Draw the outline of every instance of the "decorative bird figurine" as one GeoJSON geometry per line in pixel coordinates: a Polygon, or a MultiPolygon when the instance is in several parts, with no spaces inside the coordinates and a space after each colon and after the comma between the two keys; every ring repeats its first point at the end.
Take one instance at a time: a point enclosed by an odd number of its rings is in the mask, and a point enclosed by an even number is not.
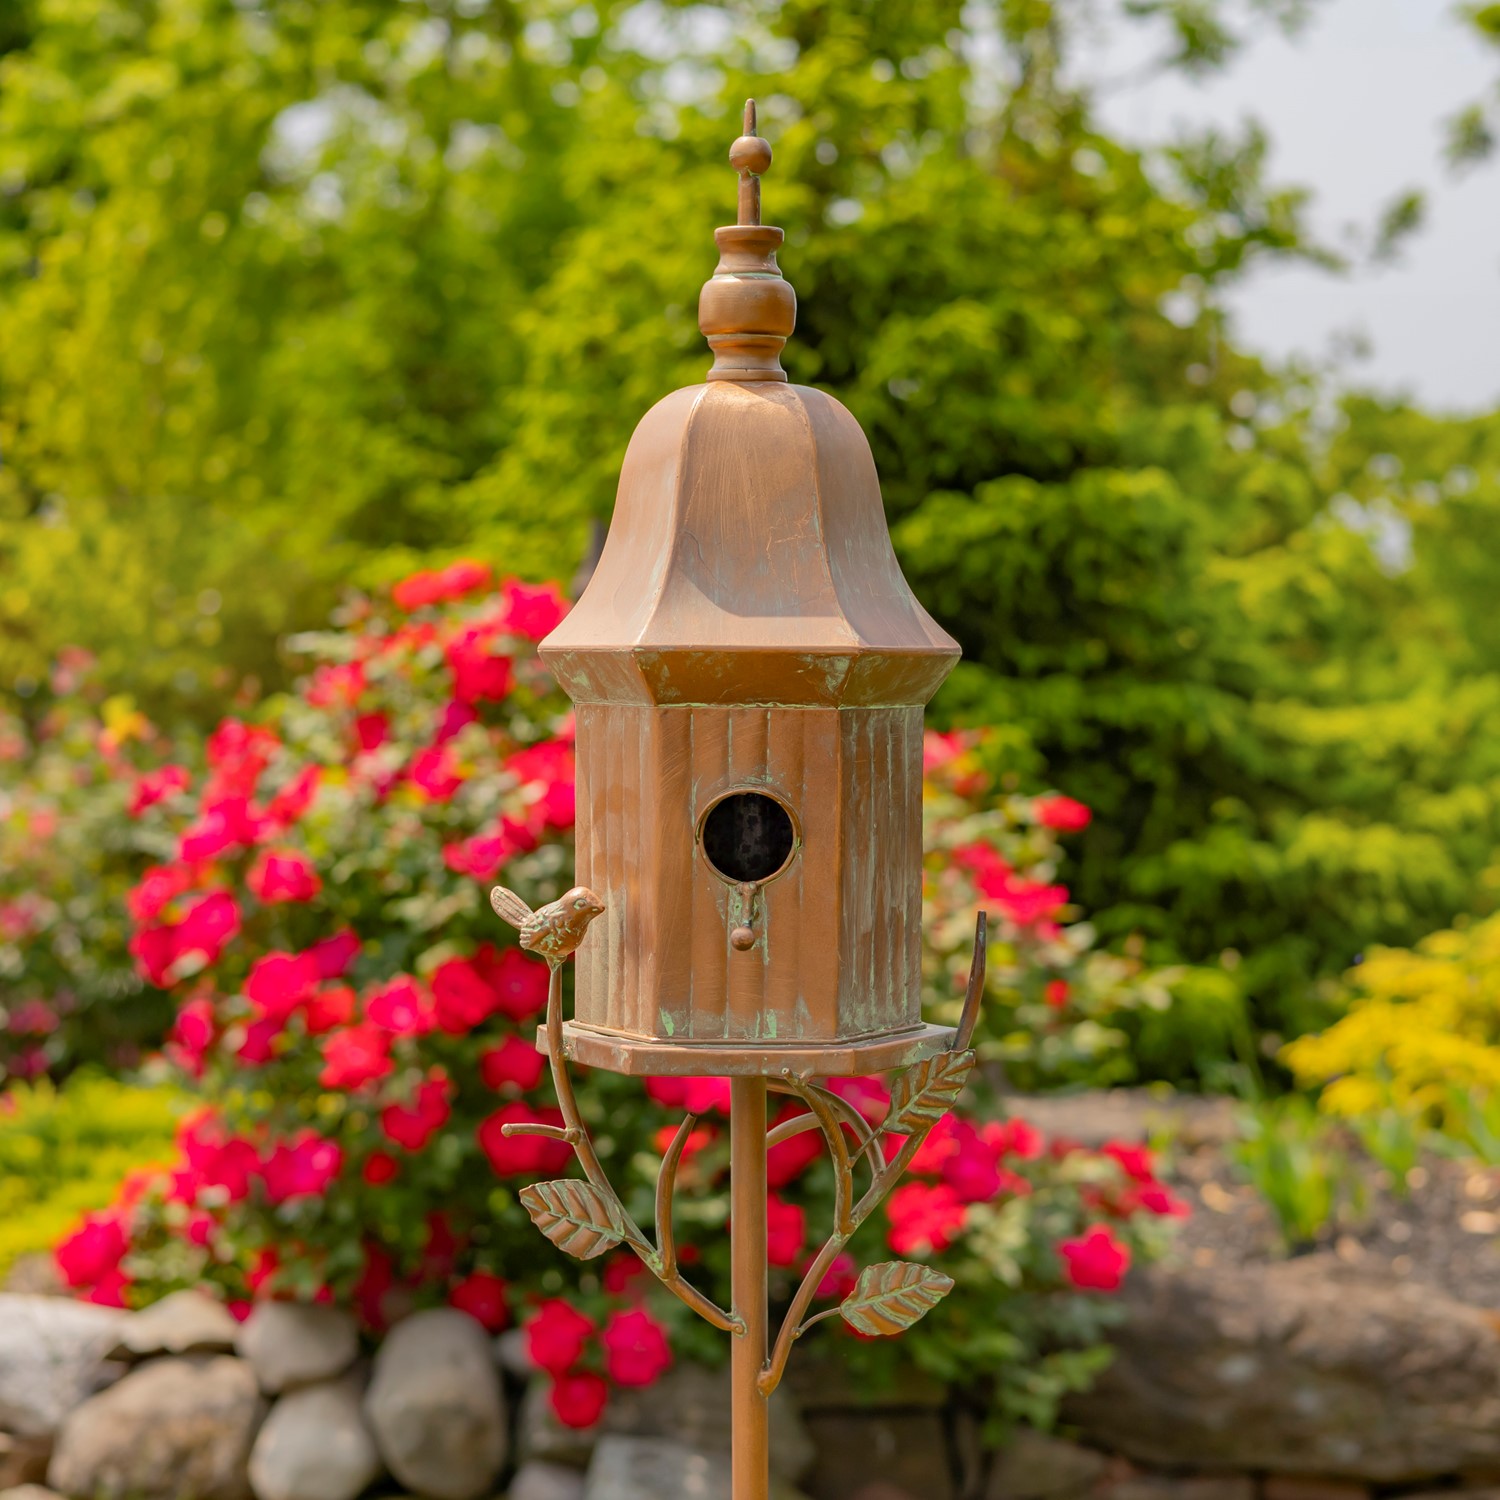
{"type": "Polygon", "coordinates": [[[595,893],[585,887],[575,887],[558,899],[534,911],[522,898],[503,886],[496,886],[490,893],[491,904],[496,913],[519,930],[521,948],[542,956],[555,968],[576,950],[591,922],[604,911],[604,905],[595,893]]]}

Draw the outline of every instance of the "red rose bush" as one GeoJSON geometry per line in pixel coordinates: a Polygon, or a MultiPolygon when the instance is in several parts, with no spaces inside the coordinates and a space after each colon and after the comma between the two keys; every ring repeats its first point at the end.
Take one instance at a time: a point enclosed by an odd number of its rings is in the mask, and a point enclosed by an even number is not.
{"type": "MultiPolygon", "coordinates": [[[[723,1357],[721,1343],[622,1252],[583,1268],[559,1255],[531,1225],[516,1196],[523,1185],[571,1170],[565,1142],[503,1133],[507,1123],[562,1123],[534,1038],[549,974],[490,912],[485,892],[498,876],[537,906],[571,884],[574,793],[571,716],[534,652],[565,609],[556,589],[494,582],[485,566],[466,562],[405,580],[387,608],[359,600],[331,631],[292,642],[312,663],[300,690],[219,725],[197,763],[132,772],[121,812],[156,856],[128,889],[129,952],[143,985],[170,994],[175,1011],[161,1063],[203,1102],[181,1127],[175,1161],[126,1182],[114,1207],[85,1219],[56,1251],[60,1274],[82,1297],[134,1306],[181,1285],[211,1286],[239,1314],[264,1297],[347,1303],[374,1333],[411,1308],[447,1302],[495,1332],[517,1323],[562,1422],[591,1426],[614,1388],[650,1385],[680,1356],[723,1357]]],[[[927,1368],[986,1392],[991,1410],[1036,1418],[1094,1367],[1108,1293],[1180,1210],[1139,1151],[1088,1151],[1002,1118],[982,1080],[927,1141],[862,1252],[938,1259],[959,1289],[911,1334],[908,1347],[927,1368]]],[[[1020,1056],[1014,1034],[1031,1028],[1033,1066],[1108,1045],[1079,1039],[1109,1006],[1139,1002],[1150,981],[1124,961],[1095,953],[1056,876],[1061,842],[1087,822],[1087,810],[1061,796],[991,798],[979,737],[929,737],[928,977],[938,1015],[959,993],[976,906],[991,909],[996,974],[987,1054],[1020,1056]]],[[[657,1165],[684,1111],[701,1116],[679,1164],[680,1261],[711,1296],[727,1295],[727,1080],[630,1080],[592,1073],[579,1093],[603,1157],[634,1212],[647,1215],[657,1165]]],[[[788,1296],[827,1232],[833,1177],[817,1131],[782,1140],[769,1155],[773,1293],[788,1296]]],[[[834,1083],[872,1124],[890,1101],[879,1077],[834,1083]]],[[[845,1296],[861,1264],[842,1256],[824,1276],[820,1298],[845,1296]]],[[[880,1345],[821,1325],[871,1365],[889,1357],[880,1345]]]]}
{"type": "MultiPolygon", "coordinates": [[[[126,907],[125,893],[153,859],[149,837],[137,821],[147,809],[177,797],[192,779],[190,770],[171,761],[177,750],[129,699],[105,694],[88,654],[74,651],[58,661],[31,723],[0,711],[0,1081],[59,1074],[85,1061],[118,1069],[133,1066],[159,1038],[172,1013],[167,995],[144,982],[126,949],[134,912],[126,907]]],[[[143,900],[168,900],[166,891],[147,890],[143,900]]],[[[212,923],[212,909],[197,920],[212,923]]]]}
{"type": "Polygon", "coordinates": [[[968,959],[974,909],[985,907],[992,915],[986,1025],[979,1041],[980,1058],[1002,1066],[1011,1084],[1030,1091],[1066,1084],[1104,1085],[1135,1081],[1129,1038],[1118,1022],[1134,1012],[1167,1010],[1180,970],[1149,970],[1141,959],[1096,948],[1094,931],[1071,903],[1069,890],[1060,880],[1064,840],[1083,831],[1092,820],[1088,807],[1064,795],[1025,796],[1013,791],[994,796],[994,779],[985,767],[987,740],[983,732],[961,731],[926,735],[925,828],[926,870],[924,915],[929,1006],[944,1019],[956,1018],[959,1008],[952,1002],[968,959]]]}

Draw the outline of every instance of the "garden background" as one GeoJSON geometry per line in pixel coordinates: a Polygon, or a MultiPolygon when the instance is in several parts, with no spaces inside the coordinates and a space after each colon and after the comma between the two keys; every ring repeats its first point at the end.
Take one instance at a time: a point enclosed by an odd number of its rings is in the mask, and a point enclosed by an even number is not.
{"type": "MultiPolygon", "coordinates": [[[[612,1261],[598,1275],[561,1266],[518,1208],[517,1184],[560,1168],[545,1143],[503,1140],[505,1121],[556,1117],[529,1034],[546,987],[483,900],[496,875],[539,902],[569,883],[571,723],[534,656],[607,522],[623,446],[647,407],[706,368],[692,307],[733,194],[723,152],[750,93],[777,154],[764,191],[801,308],[787,369],[844,401],[870,437],[903,570],[965,657],[928,716],[927,982],[934,1016],[952,1011],[974,907],[996,913],[998,950],[980,1039],[987,1075],[890,1204],[888,1243],[954,1274],[960,1291],[912,1335],[918,1364],[965,1389],[991,1449],[1020,1425],[1045,1428],[1109,1360],[1102,1336],[1127,1268],[1162,1256],[1191,1199],[1139,1142],[1034,1129],[1030,1099],[1128,1086],[1236,1101],[1228,1178],[1263,1199],[1276,1255],[1330,1246],[1437,1161],[1500,1166],[1500,858],[1500,414],[1452,415],[1356,388],[1347,371],[1269,362],[1237,346],[1225,298],[1256,269],[1396,255],[1421,222],[1421,195],[1402,192],[1354,249],[1315,238],[1304,193],[1271,180],[1262,136],[1207,131],[1146,152],[1104,133],[1073,61],[1094,9],[1082,0],[746,0],[720,7],[533,0],[19,0],[0,17],[0,879],[0,1263],[57,1250],[60,1283],[99,1304],[141,1307],[168,1291],[205,1287],[240,1319],[275,1298],[354,1308],[368,1341],[415,1308],[451,1303],[493,1333],[519,1325],[560,1420],[590,1428],[609,1398],[715,1346],[612,1261]]],[[[639,1194],[687,1108],[702,1277],[724,1279],[722,1090],[590,1080],[589,1096],[639,1194]]],[[[1126,0],[1119,14],[1154,37],[1160,69],[1209,76],[1267,28],[1294,29],[1308,8],[1294,0],[1126,0]]],[[[774,1172],[773,1258],[788,1273],[809,1254],[827,1166],[800,1136],[774,1172]]],[[[1496,97],[1455,102],[1446,170],[1482,170],[1498,124],[1496,97]]],[[[888,1376],[891,1351],[843,1337],[838,1358],[888,1376]]],[[[1500,43],[1500,6],[1466,8],[1476,50],[1500,43]]],[[[878,1123],[883,1086],[852,1080],[849,1100],[878,1123]]]]}

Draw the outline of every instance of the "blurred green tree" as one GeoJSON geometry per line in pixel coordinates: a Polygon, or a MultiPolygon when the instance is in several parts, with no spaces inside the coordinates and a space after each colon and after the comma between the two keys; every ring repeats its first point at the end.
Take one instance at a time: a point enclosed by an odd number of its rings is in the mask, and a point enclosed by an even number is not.
{"type": "MultiPolygon", "coordinates": [[[[1483,96],[1465,105],[1448,121],[1447,158],[1453,167],[1464,168],[1489,158],[1494,152],[1500,133],[1500,84],[1496,84],[1483,96]]],[[[1461,14],[1478,38],[1492,47],[1500,47],[1500,5],[1490,0],[1470,0],[1459,7],[1461,14]]]]}
{"type": "MultiPolygon", "coordinates": [[[[692,303],[734,193],[722,156],[744,94],[755,93],[778,154],[765,193],[803,309],[788,367],[844,399],[871,434],[904,566],[967,653],[937,714],[1008,726],[1009,771],[1063,785],[1098,809],[1082,851],[1080,892],[1110,938],[1201,963],[1224,955],[1266,1025],[1300,1028],[1315,1011],[1321,984],[1372,939],[1404,943],[1484,900],[1500,819],[1500,668],[1484,601],[1499,565],[1465,540],[1496,525],[1495,422],[1457,423],[1367,401],[1338,406],[1318,372],[1271,372],[1233,346],[1223,295],[1248,268],[1272,259],[1333,259],[1307,238],[1299,193],[1267,185],[1263,137],[1208,133],[1147,157],[1099,131],[1073,61],[1095,9],[1076,0],[739,0],[720,6],[614,0],[56,0],[19,11],[0,61],[0,562],[0,680],[26,688],[63,641],[100,651],[108,676],[157,707],[210,711],[247,675],[277,676],[276,633],[317,621],[342,583],[381,581],[431,558],[478,552],[528,575],[568,576],[609,504],[626,438],[651,400],[706,368],[692,303]]],[[[1291,0],[1120,0],[1120,13],[1155,31],[1161,67],[1213,68],[1263,24],[1296,25],[1306,7],[1291,0]]]]}

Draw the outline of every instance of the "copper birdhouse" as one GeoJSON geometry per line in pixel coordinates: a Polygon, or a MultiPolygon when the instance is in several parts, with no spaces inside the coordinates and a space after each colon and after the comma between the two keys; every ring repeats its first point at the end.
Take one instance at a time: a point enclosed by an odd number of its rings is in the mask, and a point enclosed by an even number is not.
{"type": "Polygon", "coordinates": [[[960,650],[912,595],[893,552],[871,449],[855,418],[826,392],[789,384],[778,355],[795,322],[796,296],[776,265],[783,231],[759,224],[758,176],[770,159],[764,142],[747,133],[731,156],[742,175],[741,223],[715,231],[721,261],[701,293],[699,322],[716,356],[704,382],[667,395],[639,423],[625,455],[611,527],[598,566],[575,609],[542,645],[542,655],[576,706],[578,763],[577,881],[600,895],[606,911],[578,953],[575,1017],[566,1029],[569,1056],[625,1073],[846,1074],[892,1067],[940,1049],[951,1034],[922,1024],[920,1005],[923,708],[953,667],[960,650]]]}
{"type": "Polygon", "coordinates": [[[775,264],[783,232],[760,224],[759,177],[771,160],[750,106],[730,159],[740,173],[739,224],[716,231],[721,259],[700,300],[700,324],[716,356],[705,383],[668,395],[641,420],[625,456],[611,531],[585,595],[541,651],[578,710],[577,886],[537,912],[503,886],[490,899],[551,967],[544,1040],[562,1121],[511,1122],[503,1131],[568,1142],[583,1174],[525,1186],[519,1199],[556,1246],[585,1261],[624,1245],[684,1304],[732,1337],[733,1500],[765,1500],[769,1493],[769,1405],[797,1338],[834,1311],[864,1336],[898,1333],[935,1306],[954,1284],[934,1267],[900,1260],[869,1265],[837,1307],[813,1312],[831,1267],[911,1164],[968,1079],[985,975],[985,914],[977,914],[974,956],[957,1029],[924,1025],[920,1013],[922,723],[924,706],[954,664],[959,649],[912,597],[892,551],[871,451],[854,418],[826,393],[787,384],[778,355],[795,322],[795,296],[775,264]],[[605,1171],[573,1092],[569,1059],[624,1073],[729,1075],[731,1302],[721,1307],[685,1277],[677,1255],[673,1211],[677,1175],[696,1117],[685,1117],[661,1159],[652,1234],[635,1221],[605,1171]],[[808,1264],[772,1339],[768,1295],[768,1149],[806,1130],[820,1131],[834,1168],[834,1203],[830,1235],[808,1264]],[[897,1068],[885,1117],[875,1126],[820,1077],[897,1068]],[[561,970],[577,954],[575,1018],[563,1021],[561,970]],[[789,1115],[770,1120],[769,1095],[796,1100],[789,1115]]]}

